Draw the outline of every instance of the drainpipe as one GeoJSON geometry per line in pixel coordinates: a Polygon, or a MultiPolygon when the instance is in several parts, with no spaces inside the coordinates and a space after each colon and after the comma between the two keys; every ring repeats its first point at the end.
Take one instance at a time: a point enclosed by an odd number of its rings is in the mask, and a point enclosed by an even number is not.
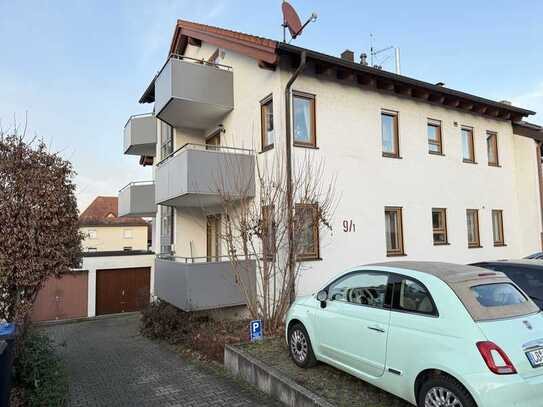
{"type": "Polygon", "coordinates": [[[289,288],[290,303],[292,304],[295,299],[295,281],[294,277],[296,268],[295,255],[293,220],[294,222],[293,205],[292,165],[292,139],[291,116],[291,88],[293,84],[306,65],[306,51],[302,51],[300,58],[300,62],[296,70],[287,83],[285,90],[285,104],[286,120],[285,124],[286,136],[286,166],[287,188],[287,218],[288,240],[288,256],[289,262],[288,266],[289,276],[289,288]]]}
{"type": "Polygon", "coordinates": [[[542,164],[543,166],[542,159],[542,141],[536,141],[536,151],[538,170],[539,191],[540,199],[540,209],[541,221],[542,223],[541,228],[542,232],[540,234],[540,244],[543,251],[543,179],[542,164]]]}

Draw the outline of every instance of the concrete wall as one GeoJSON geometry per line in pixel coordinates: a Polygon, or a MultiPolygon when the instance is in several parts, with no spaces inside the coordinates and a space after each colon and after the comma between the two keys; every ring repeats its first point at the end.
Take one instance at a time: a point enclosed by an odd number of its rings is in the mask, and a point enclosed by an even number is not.
{"type": "Polygon", "coordinates": [[[85,237],[82,243],[83,250],[85,251],[89,248],[96,248],[97,251],[122,251],[124,247],[132,247],[132,250],[147,250],[148,235],[147,234],[147,226],[97,226],[95,227],[81,227],[80,230],[84,235],[85,237]],[[124,238],[124,230],[132,230],[132,238],[124,238]],[[88,232],[92,230],[96,231],[96,239],[91,239],[88,232]]]}

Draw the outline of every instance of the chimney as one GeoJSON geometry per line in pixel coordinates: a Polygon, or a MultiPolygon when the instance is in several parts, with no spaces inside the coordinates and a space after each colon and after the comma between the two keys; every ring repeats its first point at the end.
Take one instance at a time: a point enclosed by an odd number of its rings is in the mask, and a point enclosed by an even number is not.
{"type": "Polygon", "coordinates": [[[366,66],[368,65],[367,60],[367,55],[366,53],[362,53],[360,56],[360,64],[366,66]]]}
{"type": "Polygon", "coordinates": [[[498,102],[504,104],[511,106],[512,106],[512,102],[508,100],[502,100],[498,102]]]}
{"type": "Polygon", "coordinates": [[[350,50],[347,49],[341,53],[341,57],[342,59],[350,62],[354,62],[354,52],[350,50]]]}

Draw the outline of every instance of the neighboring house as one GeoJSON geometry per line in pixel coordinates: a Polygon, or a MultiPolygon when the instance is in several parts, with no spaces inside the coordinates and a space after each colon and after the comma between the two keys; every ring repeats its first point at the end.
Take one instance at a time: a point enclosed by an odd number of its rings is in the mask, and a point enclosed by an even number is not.
{"type": "MultiPolygon", "coordinates": [[[[255,160],[268,160],[285,154],[285,87],[305,56],[306,62],[292,87],[293,162],[306,156],[325,159],[328,172],[324,184],[336,175],[339,200],[330,233],[312,233],[309,225],[303,271],[297,284],[297,294],[310,294],[336,273],[354,265],[386,260],[396,256],[416,260],[434,260],[464,263],[501,258],[516,258],[540,250],[542,226],[541,199],[540,144],[543,139],[541,128],[522,121],[535,112],[522,108],[402,76],[355,62],[352,51],[345,51],[340,58],[239,32],[178,20],[166,62],[142,95],[139,103],[154,103],[153,113],[130,117],[124,129],[124,153],[141,156],[140,164],[153,166],[154,181],[130,184],[119,193],[123,216],[157,216],[155,251],[176,256],[156,260],[156,295],[186,310],[205,309],[243,304],[243,299],[235,293],[235,287],[223,277],[229,271],[224,243],[220,241],[221,217],[217,187],[212,174],[221,160],[236,160],[251,170],[255,160]]],[[[226,180],[240,174],[224,173],[226,180]]],[[[253,174],[244,173],[250,183],[253,174]]]]}
{"type": "Polygon", "coordinates": [[[92,317],[99,315],[137,311],[150,302],[154,283],[154,253],[148,250],[150,223],[139,217],[122,218],[117,216],[117,197],[97,197],[80,216],[80,229],[85,237],[82,243],[83,253],[81,268],[59,279],[53,278],[49,279],[39,294],[34,306],[33,317],[35,321],[68,319],[92,317]]]}
{"type": "Polygon", "coordinates": [[[80,224],[80,230],[84,236],[82,244],[84,251],[89,252],[121,251],[126,250],[148,250],[148,235],[149,223],[140,217],[118,217],[118,197],[108,197],[98,196],[80,216],[79,220],[80,224]]]}

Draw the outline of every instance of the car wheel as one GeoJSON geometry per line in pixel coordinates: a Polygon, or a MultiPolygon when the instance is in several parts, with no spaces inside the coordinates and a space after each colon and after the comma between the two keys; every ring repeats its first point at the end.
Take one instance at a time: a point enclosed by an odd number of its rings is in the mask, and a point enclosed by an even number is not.
{"type": "Polygon", "coordinates": [[[304,368],[314,367],[317,363],[308,334],[304,326],[300,323],[296,323],[289,329],[289,354],[297,366],[304,368]]]}
{"type": "Polygon", "coordinates": [[[419,393],[418,406],[421,407],[477,407],[477,406],[470,394],[457,380],[449,376],[441,375],[429,378],[422,386],[419,393]]]}

